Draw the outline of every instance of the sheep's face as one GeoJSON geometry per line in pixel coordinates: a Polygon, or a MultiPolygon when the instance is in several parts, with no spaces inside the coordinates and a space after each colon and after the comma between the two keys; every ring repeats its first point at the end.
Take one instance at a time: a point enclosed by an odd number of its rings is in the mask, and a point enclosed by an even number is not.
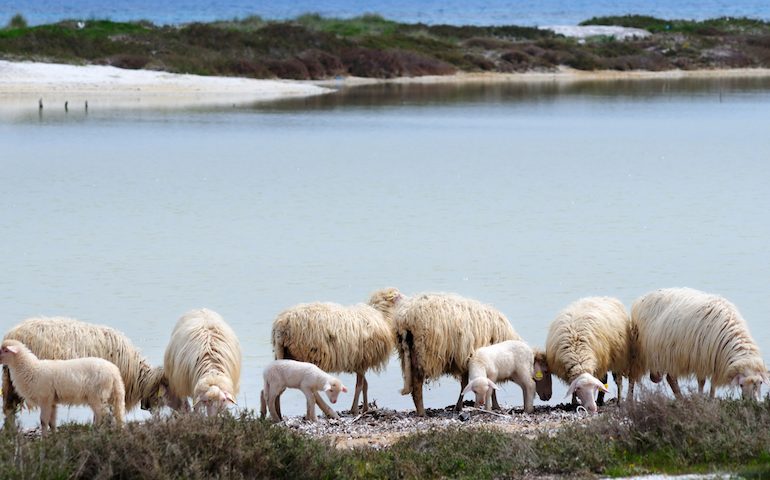
{"type": "Polygon", "coordinates": [[[462,395],[472,391],[475,395],[475,406],[478,408],[489,403],[492,394],[498,387],[493,381],[485,377],[478,377],[469,382],[469,383],[463,391],[462,395]]]}
{"type": "Polygon", "coordinates": [[[574,393],[580,399],[581,403],[586,410],[592,413],[597,413],[597,408],[595,398],[599,390],[609,394],[609,391],[599,379],[587,373],[583,373],[576,378],[570,385],[567,395],[568,397],[574,393]]]}
{"type": "Polygon", "coordinates": [[[19,353],[21,344],[18,341],[8,340],[4,342],[0,348],[0,363],[5,364],[10,364],[14,363],[16,355],[19,353]]]}
{"type": "Polygon", "coordinates": [[[402,295],[397,288],[389,287],[375,292],[370,298],[368,304],[382,312],[392,309],[402,297],[402,295]]]}
{"type": "Polygon", "coordinates": [[[761,387],[764,382],[767,381],[767,378],[756,374],[746,376],[739,374],[733,379],[732,384],[737,385],[741,388],[742,398],[745,399],[753,399],[759,402],[761,395],[761,387]]]}
{"type": "Polygon", "coordinates": [[[544,362],[540,360],[536,359],[534,363],[534,373],[533,378],[535,381],[536,391],[539,398],[544,401],[550,400],[552,393],[552,376],[544,362]]]}
{"type": "Polygon", "coordinates": [[[219,387],[212,385],[205,392],[201,393],[196,396],[196,401],[193,407],[198,410],[204,407],[208,416],[213,416],[224,410],[228,404],[236,404],[234,397],[228,392],[223,391],[219,387]]]}
{"type": "Polygon", "coordinates": [[[334,379],[324,385],[324,391],[332,404],[336,404],[339,393],[342,392],[347,393],[347,389],[338,379],[334,379]]]}

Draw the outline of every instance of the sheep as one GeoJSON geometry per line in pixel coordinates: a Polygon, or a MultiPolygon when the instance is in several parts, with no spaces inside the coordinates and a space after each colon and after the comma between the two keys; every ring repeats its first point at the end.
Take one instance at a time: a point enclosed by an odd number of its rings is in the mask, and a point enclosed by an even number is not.
{"type": "MultiPolygon", "coordinates": [[[[423,293],[401,301],[396,309],[395,320],[397,339],[397,348],[401,364],[404,384],[401,394],[406,395],[411,392],[418,416],[425,416],[422,393],[424,381],[437,378],[443,374],[450,374],[461,379],[460,395],[455,408],[459,411],[462,407],[462,394],[468,382],[467,360],[475,350],[481,347],[508,340],[520,339],[505,316],[493,307],[455,294],[439,293],[423,293]]],[[[537,383],[538,395],[543,390],[541,398],[550,397],[549,383],[537,383]]]]}
{"type": "MultiPolygon", "coordinates": [[[[124,334],[112,328],[88,323],[65,317],[36,317],[24,320],[7,332],[4,339],[11,339],[23,342],[39,359],[62,360],[86,357],[99,357],[109,361],[116,365],[121,373],[125,388],[125,409],[131,411],[140,401],[142,409],[149,410],[159,406],[160,396],[166,385],[162,368],[153,368],[124,334]],[[78,339],[72,341],[62,339],[78,339]]],[[[21,401],[15,391],[7,368],[3,368],[3,410],[7,419],[12,419],[21,401]]]]}
{"type": "Polygon", "coordinates": [[[282,420],[280,412],[280,395],[288,388],[297,388],[303,392],[307,401],[306,420],[316,422],[315,405],[317,404],[328,418],[339,419],[338,415],[323,401],[318,392],[324,390],[332,404],[336,403],[339,393],[348,391],[341,381],[325,372],[312,363],[289,360],[275,360],[266,367],[263,372],[264,386],[260,394],[261,410],[260,418],[264,419],[268,408],[270,412],[271,420],[275,422],[282,420]]]}
{"type": "Polygon", "coordinates": [[[381,371],[386,365],[395,345],[395,333],[393,323],[393,310],[402,296],[396,288],[386,288],[372,293],[367,305],[362,303],[351,306],[344,306],[334,303],[313,303],[296,305],[280,313],[273,322],[272,333],[272,343],[276,359],[290,359],[313,363],[324,371],[356,373],[356,384],[351,413],[359,413],[359,396],[363,393],[363,412],[368,410],[368,383],[364,374],[369,370],[381,371]]]}
{"type": "Polygon", "coordinates": [[[123,425],[125,413],[125,389],[118,367],[105,359],[94,357],[88,357],[65,360],[41,360],[28,348],[22,343],[16,340],[4,340],[0,349],[0,362],[8,368],[13,383],[18,393],[30,407],[40,407],[41,433],[46,436],[47,430],[56,431],[57,404],[78,405],[89,405],[93,411],[95,424],[100,424],[110,406],[116,423],[119,427],[123,425]]]}
{"type": "Polygon", "coordinates": [[[181,400],[181,404],[171,405],[175,409],[184,411],[188,409],[187,397],[192,397],[194,410],[205,410],[210,417],[223,410],[228,403],[236,404],[235,397],[238,393],[242,358],[239,342],[234,332],[218,313],[204,308],[189,311],[180,318],[173,329],[170,340],[164,355],[164,365],[172,398],[176,397],[181,400]]]}
{"type": "Polygon", "coordinates": [[[488,410],[491,406],[491,400],[492,392],[498,388],[497,383],[502,381],[511,380],[522,388],[524,403],[524,411],[531,414],[534,410],[533,404],[536,384],[535,378],[543,376],[543,367],[539,364],[531,347],[522,341],[510,340],[477,349],[470,358],[468,362],[469,381],[462,394],[474,391],[476,398],[476,408],[484,404],[488,410]]]}
{"type": "Polygon", "coordinates": [[[576,394],[585,408],[592,413],[598,412],[595,397],[597,391],[608,393],[607,387],[598,379],[611,370],[618,389],[618,402],[622,396],[622,377],[630,375],[632,350],[630,321],[626,309],[619,300],[609,297],[587,297],[575,301],[560,312],[550,325],[546,341],[546,359],[549,370],[569,384],[568,395],[576,394]]]}
{"type": "Polygon", "coordinates": [[[637,299],[632,306],[631,322],[638,335],[639,364],[637,378],[646,370],[659,379],[665,373],[675,396],[681,398],[677,377],[694,375],[698,380],[701,394],[706,379],[711,378],[710,397],[715,397],[717,388],[725,385],[740,386],[743,398],[759,399],[762,384],[768,381],[768,373],[757,345],[751,335],[745,321],[736,307],[723,297],[689,288],[670,288],[656,290],[637,299]]]}

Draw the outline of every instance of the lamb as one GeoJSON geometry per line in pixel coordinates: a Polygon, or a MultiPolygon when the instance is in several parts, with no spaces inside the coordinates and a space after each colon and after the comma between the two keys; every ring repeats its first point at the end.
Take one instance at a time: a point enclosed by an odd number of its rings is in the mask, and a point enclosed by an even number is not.
{"type": "Polygon", "coordinates": [[[313,363],[324,371],[356,373],[356,384],[351,413],[359,413],[359,396],[363,393],[363,412],[368,410],[368,383],[364,374],[369,370],[381,371],[386,365],[395,344],[395,333],[393,323],[393,312],[397,303],[402,297],[396,288],[385,288],[372,294],[367,304],[360,303],[352,306],[344,306],[334,303],[313,303],[297,305],[280,313],[274,321],[272,329],[272,343],[276,359],[290,359],[313,363]]]}
{"type": "Polygon", "coordinates": [[[498,388],[497,383],[507,380],[511,380],[522,388],[524,403],[524,411],[531,414],[534,410],[533,404],[536,386],[535,380],[538,376],[542,378],[544,369],[536,359],[532,348],[523,341],[511,340],[477,349],[468,361],[469,383],[463,391],[463,395],[471,391],[475,392],[476,400],[476,407],[483,405],[490,410],[492,392],[498,388]]]}
{"type": "Polygon", "coordinates": [[[318,392],[325,391],[331,403],[335,404],[340,392],[347,392],[347,388],[342,384],[340,380],[328,374],[312,363],[289,360],[275,360],[263,370],[264,385],[260,395],[261,401],[261,418],[265,419],[266,411],[269,407],[271,420],[275,422],[282,420],[280,412],[280,395],[288,388],[297,388],[303,392],[307,401],[306,420],[316,422],[315,406],[317,404],[328,418],[340,418],[323,400],[318,392]]]}
{"type": "MultiPolygon", "coordinates": [[[[404,380],[403,396],[411,392],[418,416],[425,416],[422,393],[424,381],[437,378],[443,374],[450,374],[461,379],[460,392],[464,391],[468,381],[468,360],[473,352],[480,347],[508,340],[520,339],[505,316],[495,308],[454,294],[440,293],[424,293],[401,301],[396,309],[395,320],[398,352],[404,380]]],[[[550,397],[550,384],[537,382],[539,397],[550,397]]],[[[462,409],[462,392],[456,404],[456,410],[462,409]]]]}
{"type": "Polygon", "coordinates": [[[94,412],[94,423],[100,424],[110,406],[117,425],[123,426],[125,411],[125,391],[119,368],[105,359],[94,357],[89,357],[65,360],[41,360],[21,342],[14,340],[4,340],[0,349],[0,362],[8,367],[12,381],[18,393],[30,407],[40,407],[41,431],[45,436],[48,429],[56,431],[57,404],[80,405],[89,405],[94,412]]]}
{"type": "Polygon", "coordinates": [[[656,290],[637,299],[632,306],[631,322],[638,334],[639,365],[637,377],[647,370],[659,380],[665,372],[676,398],[681,398],[677,377],[694,375],[698,380],[700,393],[707,378],[711,378],[710,397],[715,397],[717,387],[730,385],[740,386],[743,398],[760,399],[762,384],[768,382],[768,373],[757,345],[750,333],[747,324],[736,307],[723,297],[689,288],[670,288],[656,290]]]}
{"type": "Polygon", "coordinates": [[[228,403],[236,404],[235,397],[238,393],[242,358],[239,342],[234,332],[218,313],[204,308],[188,311],[176,323],[164,356],[164,368],[167,374],[171,399],[175,397],[181,400],[181,404],[171,405],[175,409],[184,411],[188,409],[187,397],[192,397],[194,410],[205,410],[208,415],[212,416],[224,409],[228,403]]]}
{"type": "MultiPolygon", "coordinates": [[[[62,360],[86,357],[100,357],[116,365],[121,373],[125,388],[125,408],[130,411],[141,401],[141,408],[147,410],[157,407],[161,399],[159,394],[165,389],[165,381],[162,368],[153,368],[124,334],[112,328],[88,323],[65,317],[37,317],[26,319],[8,331],[4,338],[23,342],[39,359],[62,360]],[[77,339],[77,341],[62,341],[62,339],[77,339]]],[[[8,369],[3,368],[3,410],[7,419],[12,419],[21,401],[14,389],[8,369]]]]}
{"type": "Polygon", "coordinates": [[[548,369],[569,384],[568,395],[575,394],[579,397],[583,406],[592,413],[598,412],[595,397],[597,391],[608,393],[606,386],[598,378],[611,371],[618,389],[618,401],[622,395],[622,376],[629,376],[632,353],[630,320],[625,308],[619,300],[609,297],[587,297],[574,302],[560,312],[550,325],[546,341],[546,352],[548,369]]]}

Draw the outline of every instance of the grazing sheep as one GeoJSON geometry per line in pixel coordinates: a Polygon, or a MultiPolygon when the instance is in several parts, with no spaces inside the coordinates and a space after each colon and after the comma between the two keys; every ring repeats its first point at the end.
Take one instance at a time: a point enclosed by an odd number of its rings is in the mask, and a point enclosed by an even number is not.
{"type": "Polygon", "coordinates": [[[187,398],[192,396],[194,409],[205,409],[208,415],[215,415],[229,403],[235,404],[235,398],[239,390],[241,359],[241,351],[239,342],[234,332],[218,313],[204,308],[189,311],[180,318],[174,328],[164,356],[164,367],[168,379],[170,393],[181,400],[182,404],[172,406],[179,410],[188,410],[187,398]]]}
{"type": "MultiPolygon", "coordinates": [[[[401,301],[396,311],[395,322],[398,343],[397,347],[401,363],[404,382],[402,394],[412,394],[418,416],[425,416],[422,393],[424,381],[437,378],[443,374],[450,374],[461,379],[460,392],[464,391],[468,381],[468,359],[474,351],[481,347],[508,340],[520,339],[505,316],[493,307],[454,294],[438,293],[424,293],[401,301]]],[[[456,410],[462,409],[462,392],[457,401],[456,410]]]]}
{"type": "Polygon", "coordinates": [[[701,392],[706,379],[711,378],[710,397],[714,397],[718,387],[727,385],[740,386],[743,398],[759,398],[762,383],[769,381],[767,371],[758,348],[749,331],[746,323],[736,307],[723,297],[688,288],[670,288],[653,291],[636,300],[632,307],[632,324],[638,334],[639,366],[637,378],[645,371],[651,371],[651,377],[663,378],[661,372],[665,372],[676,397],[681,397],[677,377],[695,375],[701,392]]]}
{"type": "MultiPolygon", "coordinates": [[[[125,388],[125,409],[130,410],[141,402],[141,407],[148,410],[157,407],[160,399],[159,394],[165,386],[162,367],[153,368],[124,334],[106,326],[95,325],[65,317],[37,317],[27,319],[11,329],[4,338],[23,342],[39,359],[62,360],[86,357],[98,357],[109,361],[117,366],[121,373],[125,388]]],[[[12,418],[21,402],[12,385],[8,369],[3,368],[3,410],[7,418],[12,418]]]]}
{"type": "Polygon", "coordinates": [[[368,383],[364,374],[370,369],[381,371],[386,365],[395,344],[395,335],[393,323],[393,311],[402,294],[395,288],[386,288],[372,294],[367,305],[362,303],[351,306],[344,306],[334,303],[318,303],[300,304],[281,312],[273,322],[272,341],[276,359],[290,359],[313,363],[324,371],[356,373],[356,385],[351,412],[357,415],[359,396],[363,391],[363,412],[368,410],[368,383]]]}
{"type": "Polygon", "coordinates": [[[110,406],[117,425],[122,427],[125,413],[124,386],[119,369],[109,361],[95,357],[89,357],[66,360],[41,360],[21,342],[14,340],[4,340],[0,349],[0,362],[8,367],[12,381],[19,395],[32,407],[40,407],[41,431],[44,436],[49,428],[53,432],[56,428],[57,404],[78,405],[89,405],[94,412],[94,423],[100,423],[110,406]]]}
{"type": "Polygon", "coordinates": [[[568,395],[576,394],[586,409],[594,414],[597,410],[595,398],[597,391],[608,392],[603,382],[596,378],[604,376],[608,371],[612,371],[618,390],[618,402],[622,394],[622,376],[628,376],[630,368],[631,344],[630,320],[623,304],[618,299],[607,297],[589,297],[575,301],[559,313],[550,326],[546,341],[547,364],[550,371],[569,384],[568,395]]]}
{"type": "Polygon", "coordinates": [[[534,409],[533,404],[535,393],[535,385],[536,371],[543,377],[543,368],[535,359],[535,355],[531,347],[522,341],[511,340],[480,348],[475,351],[468,361],[469,382],[462,394],[464,395],[470,391],[474,391],[476,398],[476,407],[483,405],[490,410],[492,392],[498,388],[497,383],[504,381],[511,380],[522,388],[525,413],[532,413],[534,409]]]}
{"type": "Polygon", "coordinates": [[[338,414],[327,405],[319,395],[318,391],[325,391],[331,403],[336,403],[339,392],[347,392],[347,388],[342,384],[340,380],[328,374],[312,363],[302,362],[291,360],[275,360],[263,370],[264,385],[260,395],[261,401],[261,418],[265,418],[266,411],[269,407],[271,420],[275,422],[282,420],[280,412],[280,396],[288,388],[297,388],[303,392],[307,401],[306,420],[316,422],[315,406],[317,404],[328,418],[339,418],[338,414]]]}

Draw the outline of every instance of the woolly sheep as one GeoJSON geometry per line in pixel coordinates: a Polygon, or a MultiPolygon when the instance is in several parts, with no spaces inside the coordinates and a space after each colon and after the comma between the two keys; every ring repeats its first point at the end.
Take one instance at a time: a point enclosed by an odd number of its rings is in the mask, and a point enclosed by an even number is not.
{"type": "Polygon", "coordinates": [[[632,306],[632,324],[638,335],[638,378],[644,370],[652,372],[651,376],[660,376],[665,372],[675,395],[681,397],[677,377],[694,375],[698,379],[700,391],[707,378],[711,379],[710,397],[714,397],[718,387],[727,385],[740,386],[744,398],[760,399],[761,384],[768,381],[767,370],[757,346],[749,331],[746,323],[736,307],[723,297],[689,288],[658,289],[637,299],[632,306]]]}
{"type": "Polygon", "coordinates": [[[180,398],[183,404],[171,406],[186,411],[188,407],[187,398],[192,396],[194,409],[205,409],[208,415],[214,415],[225,407],[227,403],[235,404],[235,398],[239,390],[241,360],[241,351],[239,342],[234,332],[218,313],[205,308],[188,311],[176,323],[164,356],[164,365],[172,397],[180,398]]]}
{"type": "Polygon", "coordinates": [[[609,392],[603,383],[597,377],[603,377],[608,371],[612,371],[618,390],[618,401],[622,393],[622,376],[629,376],[631,352],[630,331],[630,321],[625,308],[619,300],[609,297],[589,297],[575,301],[560,312],[550,325],[546,341],[547,364],[550,371],[569,384],[568,395],[575,394],[579,397],[583,406],[594,414],[597,410],[595,396],[598,391],[609,392]]]}
{"type": "Polygon", "coordinates": [[[89,357],[66,360],[41,360],[21,342],[14,340],[4,340],[0,349],[0,362],[8,367],[12,381],[17,391],[30,407],[40,407],[41,431],[44,436],[49,428],[53,432],[56,428],[57,404],[78,405],[89,405],[94,412],[94,423],[101,423],[105,413],[111,407],[117,425],[122,426],[125,413],[125,392],[119,369],[109,361],[95,357],[89,357]]]}
{"type": "Polygon", "coordinates": [[[316,403],[328,418],[340,418],[323,400],[317,392],[325,391],[331,403],[336,403],[339,392],[347,392],[347,388],[342,384],[340,380],[328,374],[312,363],[302,362],[291,360],[275,360],[266,367],[263,372],[264,386],[260,395],[261,403],[261,418],[265,418],[266,411],[269,407],[272,422],[276,422],[282,419],[280,412],[280,395],[288,388],[297,388],[303,392],[307,401],[306,419],[310,421],[316,421],[315,408],[316,403]]]}
{"type": "Polygon", "coordinates": [[[363,412],[368,410],[368,383],[364,374],[369,370],[381,371],[386,365],[395,344],[395,334],[393,324],[393,311],[402,294],[395,288],[386,288],[372,294],[367,304],[360,303],[352,306],[344,306],[334,303],[311,303],[298,305],[281,312],[273,322],[272,341],[276,359],[290,359],[313,363],[324,371],[356,373],[356,385],[351,412],[357,415],[359,396],[363,391],[363,412]]]}
{"type": "MultiPolygon", "coordinates": [[[[412,394],[418,416],[425,416],[422,393],[423,382],[438,378],[443,374],[450,374],[461,379],[461,393],[468,384],[467,362],[470,356],[477,348],[508,340],[520,339],[505,316],[493,307],[454,294],[440,293],[423,293],[401,301],[396,309],[395,322],[397,337],[397,348],[402,368],[404,384],[401,394],[412,394]]],[[[462,393],[458,398],[456,409],[462,409],[462,393]]],[[[549,392],[544,392],[540,397],[551,396],[549,392]]]]}
{"type": "Polygon", "coordinates": [[[476,408],[484,404],[488,410],[491,406],[491,400],[492,392],[498,388],[497,383],[504,381],[511,380],[522,388],[525,413],[532,413],[534,409],[533,404],[535,393],[535,384],[536,372],[540,372],[540,377],[544,374],[541,366],[535,359],[535,355],[531,347],[522,341],[511,340],[480,348],[475,351],[468,361],[469,383],[462,393],[474,392],[476,397],[476,408]]]}
{"type": "MultiPolygon", "coordinates": [[[[99,357],[109,361],[118,367],[125,387],[125,409],[130,410],[141,402],[141,407],[148,410],[158,406],[159,396],[165,385],[162,367],[152,368],[139,351],[123,333],[109,327],[92,324],[65,317],[37,317],[24,320],[9,331],[4,338],[23,342],[39,359],[62,360],[86,357],[99,357]]],[[[3,368],[3,410],[7,418],[11,418],[21,402],[13,387],[8,369],[3,368]]]]}

